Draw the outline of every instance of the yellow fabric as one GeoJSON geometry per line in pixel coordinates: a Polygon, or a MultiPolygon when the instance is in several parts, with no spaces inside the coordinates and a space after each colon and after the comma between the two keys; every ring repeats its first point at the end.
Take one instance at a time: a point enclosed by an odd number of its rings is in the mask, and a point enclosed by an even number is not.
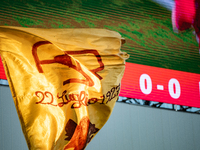
{"type": "Polygon", "coordinates": [[[129,56],[125,53],[121,53],[120,48],[122,43],[120,34],[116,32],[103,29],[43,29],[33,28],[11,27],[2,26],[0,29],[0,52],[15,104],[21,124],[29,149],[54,150],[69,149],[80,150],[84,149],[94,136],[102,127],[106,122],[112,111],[115,103],[118,97],[120,86],[120,82],[124,72],[125,66],[125,60],[129,56]]]}

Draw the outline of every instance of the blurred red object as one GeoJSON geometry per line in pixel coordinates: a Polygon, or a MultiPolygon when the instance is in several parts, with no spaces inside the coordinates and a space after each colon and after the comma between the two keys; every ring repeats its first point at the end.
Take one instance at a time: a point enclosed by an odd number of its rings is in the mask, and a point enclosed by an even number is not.
{"type": "MultiPolygon", "coordinates": [[[[180,31],[182,31],[191,28],[192,26],[195,30],[197,38],[197,42],[200,43],[199,41],[200,35],[200,0],[175,0],[175,3],[174,7],[172,11],[172,20],[173,28],[175,32],[179,30],[180,31]]],[[[200,46],[199,47],[200,49],[200,46]]]]}

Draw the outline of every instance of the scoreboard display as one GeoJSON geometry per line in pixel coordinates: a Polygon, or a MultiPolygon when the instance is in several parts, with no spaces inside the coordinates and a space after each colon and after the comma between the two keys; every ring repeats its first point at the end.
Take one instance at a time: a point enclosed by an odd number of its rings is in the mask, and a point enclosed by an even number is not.
{"type": "MultiPolygon", "coordinates": [[[[170,0],[166,0],[165,3],[160,0],[100,0],[96,1],[90,0],[77,0],[73,1],[65,0],[28,0],[24,1],[18,0],[5,0],[0,3],[0,26],[18,26],[36,28],[103,28],[119,32],[126,41],[121,50],[126,52],[131,56],[127,61],[125,73],[122,80],[120,96],[167,103],[195,107],[200,107],[200,60],[199,47],[193,29],[188,29],[187,31],[179,33],[174,33],[172,25],[172,10],[174,6],[174,2],[170,0]]],[[[4,72],[2,63],[0,60],[0,79],[6,79],[5,72],[4,72]]]]}

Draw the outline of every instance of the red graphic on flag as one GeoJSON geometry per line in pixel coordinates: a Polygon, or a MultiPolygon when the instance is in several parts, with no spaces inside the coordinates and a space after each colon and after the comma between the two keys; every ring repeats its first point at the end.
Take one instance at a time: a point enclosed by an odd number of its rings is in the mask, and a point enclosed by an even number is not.
{"type": "Polygon", "coordinates": [[[64,140],[71,140],[68,142],[70,143],[66,145],[64,149],[65,150],[69,148],[74,148],[74,150],[83,150],[86,146],[86,144],[90,142],[94,135],[93,134],[98,132],[100,130],[94,126],[96,125],[94,124],[92,124],[87,116],[86,116],[84,117],[83,117],[78,126],[74,121],[70,119],[67,124],[65,128],[67,138],[64,140]]]}
{"type": "Polygon", "coordinates": [[[78,61],[74,61],[76,62],[76,65],[73,64],[70,55],[86,54],[89,53],[94,54],[94,55],[96,58],[99,65],[99,67],[89,71],[95,75],[95,76],[101,80],[102,78],[101,76],[96,73],[104,69],[104,65],[100,56],[97,50],[90,50],[72,51],[65,51],[63,55],[59,55],[55,56],[53,60],[39,60],[39,58],[37,52],[38,47],[42,45],[49,44],[53,44],[48,41],[39,41],[33,45],[32,52],[37,68],[40,73],[43,73],[43,70],[41,65],[46,64],[57,63],[68,66],[71,68],[72,68],[82,74],[86,79],[80,79],[74,78],[63,81],[63,85],[65,85],[69,83],[79,83],[84,84],[90,86],[90,87],[94,85],[94,82],[88,74],[83,71],[79,62],[78,61]]]}

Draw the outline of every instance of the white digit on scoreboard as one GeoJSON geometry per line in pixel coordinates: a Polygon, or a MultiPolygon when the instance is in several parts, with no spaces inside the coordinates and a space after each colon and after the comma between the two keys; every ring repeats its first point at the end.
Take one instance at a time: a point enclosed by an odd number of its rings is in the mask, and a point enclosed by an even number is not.
{"type": "Polygon", "coordinates": [[[172,98],[177,99],[180,97],[181,93],[181,89],[180,84],[178,80],[174,78],[173,78],[171,79],[170,79],[168,83],[168,87],[169,93],[172,98]]]}
{"type": "Polygon", "coordinates": [[[150,94],[152,90],[152,82],[150,76],[146,74],[142,74],[140,77],[139,81],[140,89],[144,94],[150,94]]]}

